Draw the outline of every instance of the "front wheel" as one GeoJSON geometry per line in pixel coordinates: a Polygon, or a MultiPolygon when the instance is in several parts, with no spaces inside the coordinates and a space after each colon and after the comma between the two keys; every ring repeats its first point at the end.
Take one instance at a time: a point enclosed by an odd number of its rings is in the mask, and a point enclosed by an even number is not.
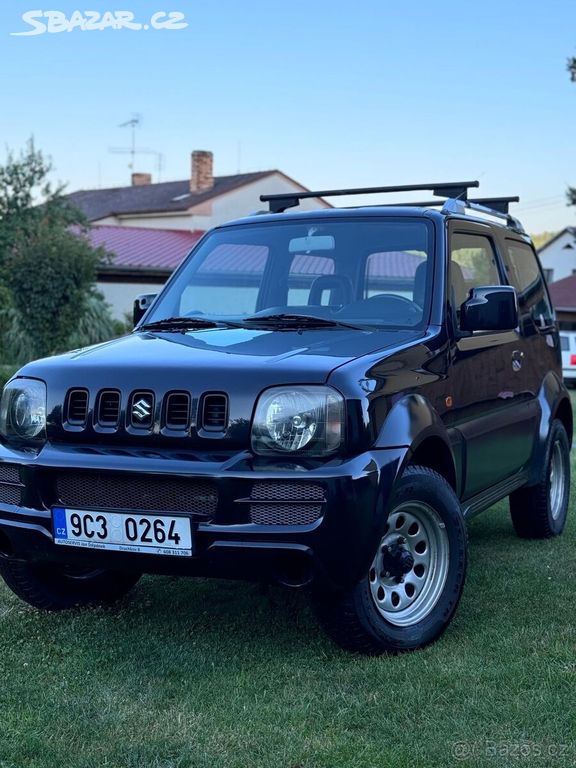
{"type": "Polygon", "coordinates": [[[9,588],[21,599],[34,607],[49,611],[57,611],[81,606],[109,604],[117,601],[135,586],[140,577],[140,573],[74,568],[76,567],[39,563],[32,563],[6,559],[0,559],[0,574],[9,588]]]}
{"type": "Polygon", "coordinates": [[[444,478],[429,468],[415,466],[407,468],[397,484],[384,533],[371,566],[363,579],[354,587],[346,591],[317,593],[316,604],[321,622],[329,635],[342,647],[351,651],[372,655],[413,650],[423,647],[438,638],[448,625],[456,609],[464,585],[467,563],[467,531],[460,504],[452,488],[444,478]]]}

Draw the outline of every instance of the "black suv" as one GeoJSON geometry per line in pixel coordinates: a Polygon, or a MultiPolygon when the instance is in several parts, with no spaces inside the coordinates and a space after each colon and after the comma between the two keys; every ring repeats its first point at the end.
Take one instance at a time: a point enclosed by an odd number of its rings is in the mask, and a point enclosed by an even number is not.
{"type": "Polygon", "coordinates": [[[546,287],[530,238],[507,210],[512,198],[471,200],[467,193],[477,182],[267,196],[271,211],[215,228],[200,241],[157,297],[140,297],[135,308],[136,330],[125,338],[25,365],[4,388],[0,409],[0,572],[11,589],[29,604],[51,610],[119,599],[144,572],[278,581],[296,587],[310,585],[323,625],[340,646],[367,654],[419,648],[438,637],[452,618],[461,594],[467,566],[466,519],[509,495],[513,524],[520,537],[552,537],[563,532],[568,508],[572,409],[562,378],[558,331],[546,287]],[[284,212],[305,197],[428,189],[441,200],[419,204],[284,212]]]}

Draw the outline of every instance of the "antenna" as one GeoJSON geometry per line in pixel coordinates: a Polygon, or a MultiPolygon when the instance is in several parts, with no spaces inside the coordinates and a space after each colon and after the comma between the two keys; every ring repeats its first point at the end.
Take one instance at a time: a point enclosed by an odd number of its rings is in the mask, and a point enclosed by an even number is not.
{"type": "Polygon", "coordinates": [[[165,157],[163,153],[153,150],[145,148],[138,149],[136,146],[136,128],[140,127],[142,123],[142,116],[139,114],[133,114],[132,118],[118,126],[122,128],[127,127],[131,128],[131,147],[109,147],[109,152],[116,154],[130,154],[130,159],[129,168],[133,173],[135,166],[135,156],[139,154],[155,155],[156,159],[156,168],[158,176],[158,181],[161,181],[162,172],[164,168],[164,161],[165,157]]]}
{"type": "Polygon", "coordinates": [[[158,176],[158,181],[161,181],[162,172],[164,168],[164,162],[165,156],[163,153],[153,150],[144,148],[140,149],[110,147],[108,151],[115,154],[131,154],[133,160],[129,166],[133,171],[134,165],[134,156],[142,154],[145,155],[152,155],[156,157],[156,168],[158,176]]]}
{"type": "Polygon", "coordinates": [[[122,128],[127,127],[131,127],[131,147],[128,151],[131,155],[131,162],[129,167],[133,172],[134,168],[134,163],[136,151],[136,128],[140,126],[142,121],[141,115],[133,113],[132,118],[118,126],[122,128]]]}

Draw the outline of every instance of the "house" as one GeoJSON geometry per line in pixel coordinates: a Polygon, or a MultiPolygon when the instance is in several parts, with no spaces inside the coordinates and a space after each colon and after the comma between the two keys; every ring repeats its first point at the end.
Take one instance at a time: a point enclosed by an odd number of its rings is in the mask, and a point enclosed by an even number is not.
{"type": "Polygon", "coordinates": [[[576,227],[568,226],[558,233],[541,247],[538,252],[539,258],[543,267],[547,282],[550,284],[560,281],[576,273],[576,227]]]}
{"type": "Polygon", "coordinates": [[[101,225],[91,226],[87,236],[93,247],[102,247],[112,255],[111,263],[100,266],[97,276],[97,287],[111,308],[112,316],[123,320],[126,314],[131,316],[134,300],[139,294],[157,293],[174,270],[203,235],[203,231],[194,231],[101,225]]]}
{"type": "Polygon", "coordinates": [[[561,330],[569,330],[576,331],[576,273],[571,275],[549,285],[549,290],[551,298],[555,308],[561,330]]]}
{"type": "MultiPolygon", "coordinates": [[[[114,188],[77,191],[66,196],[67,200],[81,210],[91,223],[116,226],[184,230],[190,231],[207,229],[266,207],[260,200],[260,195],[309,190],[279,170],[273,170],[224,176],[213,176],[213,153],[205,151],[194,151],[191,156],[190,178],[180,181],[153,183],[150,174],[132,173],[132,186],[114,188]]],[[[333,207],[319,197],[301,201],[300,210],[307,210],[333,207]]]]}
{"type": "MultiPolygon", "coordinates": [[[[112,254],[112,262],[100,268],[97,278],[98,287],[111,307],[114,317],[121,319],[132,310],[134,298],[140,293],[156,293],[168,277],[207,229],[267,208],[259,199],[262,194],[273,194],[309,190],[279,170],[273,170],[224,176],[213,176],[213,153],[205,151],[194,151],[191,156],[190,178],[180,181],[153,183],[150,174],[132,173],[132,186],[78,191],[65,196],[67,200],[82,211],[93,227],[88,237],[94,246],[102,246],[112,254]]],[[[333,207],[320,197],[302,200],[298,210],[311,210],[333,207]]]]}

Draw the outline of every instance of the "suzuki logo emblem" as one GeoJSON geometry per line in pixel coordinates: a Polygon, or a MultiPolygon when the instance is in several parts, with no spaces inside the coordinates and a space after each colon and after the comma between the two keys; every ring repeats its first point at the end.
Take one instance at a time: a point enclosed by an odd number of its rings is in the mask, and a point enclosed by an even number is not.
{"type": "Polygon", "coordinates": [[[152,404],[148,398],[142,398],[133,404],[132,410],[132,414],[134,418],[141,422],[149,419],[152,413],[152,404]]]}

